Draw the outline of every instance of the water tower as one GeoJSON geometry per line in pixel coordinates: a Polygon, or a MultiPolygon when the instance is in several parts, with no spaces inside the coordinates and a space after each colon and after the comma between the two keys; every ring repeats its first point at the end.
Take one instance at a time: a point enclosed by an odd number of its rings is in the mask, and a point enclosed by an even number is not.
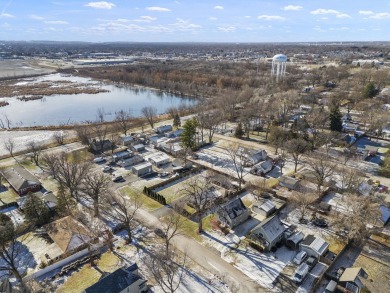
{"type": "Polygon", "coordinates": [[[276,76],[276,79],[279,80],[279,78],[284,76],[286,71],[287,56],[283,54],[278,54],[274,56],[272,60],[272,66],[271,75],[276,76]]]}

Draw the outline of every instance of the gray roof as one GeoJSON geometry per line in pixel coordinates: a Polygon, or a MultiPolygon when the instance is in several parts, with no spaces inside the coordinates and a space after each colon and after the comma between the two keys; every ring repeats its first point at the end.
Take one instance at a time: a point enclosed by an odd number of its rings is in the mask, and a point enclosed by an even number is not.
{"type": "Polygon", "coordinates": [[[285,230],[284,226],[277,215],[275,215],[271,217],[260,223],[254,230],[262,229],[264,233],[265,238],[271,242],[281,235],[285,230]]]}
{"type": "Polygon", "coordinates": [[[137,274],[135,272],[138,268],[137,264],[133,264],[133,265],[127,268],[121,268],[117,270],[105,277],[101,279],[93,285],[87,288],[84,292],[89,293],[118,293],[129,287],[131,285],[142,278],[137,274]]]}
{"type": "Polygon", "coordinates": [[[234,219],[244,213],[247,209],[240,198],[237,198],[224,206],[223,209],[229,217],[230,219],[234,219]]]}
{"type": "Polygon", "coordinates": [[[39,179],[22,167],[17,165],[17,166],[10,167],[3,170],[2,169],[2,173],[4,177],[12,187],[16,190],[27,188],[31,186],[38,185],[42,184],[39,180],[39,179]]]}
{"type": "Polygon", "coordinates": [[[308,235],[304,240],[302,243],[302,245],[308,246],[310,248],[314,251],[321,255],[328,249],[329,245],[323,238],[316,236],[312,235],[308,235]]]}
{"type": "Polygon", "coordinates": [[[274,203],[270,200],[268,200],[264,202],[260,207],[262,209],[266,212],[269,212],[275,209],[276,209],[276,207],[274,203]]]}

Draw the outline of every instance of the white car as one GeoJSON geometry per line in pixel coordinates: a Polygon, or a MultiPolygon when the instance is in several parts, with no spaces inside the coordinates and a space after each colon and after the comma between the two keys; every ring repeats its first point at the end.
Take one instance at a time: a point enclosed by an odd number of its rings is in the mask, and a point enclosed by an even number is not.
{"type": "Polygon", "coordinates": [[[101,163],[105,161],[106,160],[102,157],[98,157],[92,160],[94,161],[92,162],[97,163],[101,163]]]}
{"type": "Polygon", "coordinates": [[[110,166],[106,166],[102,167],[102,169],[103,172],[108,172],[112,170],[112,167],[110,166]]]}
{"type": "Polygon", "coordinates": [[[308,256],[306,252],[304,251],[300,251],[300,253],[299,251],[295,257],[294,256],[293,263],[294,263],[298,265],[300,265],[307,257],[308,256]]]}

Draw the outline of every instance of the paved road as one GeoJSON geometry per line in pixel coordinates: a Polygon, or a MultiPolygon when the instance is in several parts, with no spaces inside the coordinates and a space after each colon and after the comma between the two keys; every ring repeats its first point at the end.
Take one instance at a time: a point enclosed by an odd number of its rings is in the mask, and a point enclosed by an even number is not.
{"type": "MultiPolygon", "coordinates": [[[[240,271],[231,265],[223,260],[217,255],[194,240],[185,236],[179,235],[174,238],[173,244],[181,251],[184,252],[194,261],[213,274],[223,278],[230,287],[238,288],[238,292],[244,293],[255,292],[272,292],[263,288],[240,271]]],[[[136,219],[152,229],[162,226],[158,218],[146,211],[141,209],[137,212],[136,219]]]]}

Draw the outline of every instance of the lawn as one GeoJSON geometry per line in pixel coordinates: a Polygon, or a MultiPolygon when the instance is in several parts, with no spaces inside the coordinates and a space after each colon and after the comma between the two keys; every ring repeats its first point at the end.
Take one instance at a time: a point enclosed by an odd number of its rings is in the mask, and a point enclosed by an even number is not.
{"type": "Polygon", "coordinates": [[[198,224],[192,221],[185,218],[183,222],[182,231],[183,229],[183,234],[184,234],[189,237],[193,238],[199,242],[203,239],[201,237],[198,233],[198,224]]]}
{"type": "MultiPolygon", "coordinates": [[[[81,292],[85,289],[94,284],[100,279],[101,275],[102,274],[88,264],[86,264],[79,271],[72,274],[65,282],[56,292],[59,293],[77,292],[81,292]]],[[[101,257],[96,263],[98,269],[104,272],[112,272],[120,267],[120,259],[116,256],[110,252],[105,252],[101,257]]]]}
{"type": "Polygon", "coordinates": [[[328,236],[328,237],[324,235],[324,239],[329,243],[329,250],[337,254],[338,254],[343,250],[346,245],[346,243],[335,237],[328,236]]]}
{"type": "Polygon", "coordinates": [[[150,198],[145,195],[140,191],[129,186],[125,186],[119,190],[121,194],[123,194],[131,198],[135,198],[137,195],[142,204],[142,208],[143,208],[149,211],[153,211],[161,207],[162,207],[162,205],[156,201],[150,198]]]}
{"type": "Polygon", "coordinates": [[[16,202],[19,197],[16,193],[12,188],[7,188],[3,186],[1,186],[0,189],[0,205],[16,202]]]}
{"type": "Polygon", "coordinates": [[[168,184],[168,187],[163,189],[159,190],[158,191],[159,194],[165,197],[167,204],[169,204],[176,200],[180,199],[181,197],[185,196],[185,192],[184,189],[189,181],[193,180],[194,176],[190,176],[187,178],[185,178],[181,180],[179,179],[177,183],[175,184],[176,181],[171,183],[172,184],[168,184]]]}
{"type": "Polygon", "coordinates": [[[76,293],[80,292],[94,284],[100,279],[101,275],[98,271],[92,268],[91,268],[89,264],[83,266],[81,270],[72,274],[61,287],[55,292],[60,293],[76,293]]]}
{"type": "Polygon", "coordinates": [[[67,154],[68,158],[72,161],[92,161],[93,157],[94,157],[93,154],[88,151],[87,148],[82,148],[73,151],[67,154]]]}
{"type": "Polygon", "coordinates": [[[203,229],[207,231],[211,232],[213,231],[212,224],[211,224],[214,219],[216,219],[216,215],[215,214],[211,214],[207,216],[208,217],[203,218],[203,229]]]}

